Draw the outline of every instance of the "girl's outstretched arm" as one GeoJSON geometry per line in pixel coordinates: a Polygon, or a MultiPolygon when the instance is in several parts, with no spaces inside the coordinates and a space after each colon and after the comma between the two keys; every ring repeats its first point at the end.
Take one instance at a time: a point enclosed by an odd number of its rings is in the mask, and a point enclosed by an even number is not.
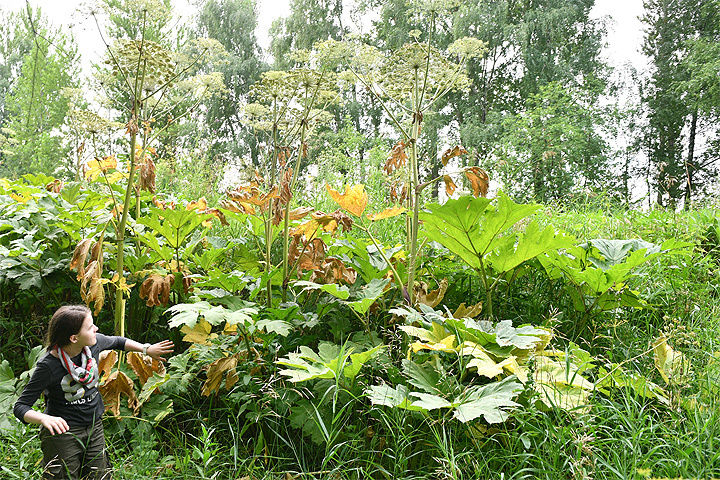
{"type": "Polygon", "coordinates": [[[174,346],[173,342],[169,340],[165,340],[152,344],[142,344],[128,338],[125,344],[125,351],[130,351],[141,352],[159,361],[166,361],[165,355],[171,354],[174,350],[174,346]]]}

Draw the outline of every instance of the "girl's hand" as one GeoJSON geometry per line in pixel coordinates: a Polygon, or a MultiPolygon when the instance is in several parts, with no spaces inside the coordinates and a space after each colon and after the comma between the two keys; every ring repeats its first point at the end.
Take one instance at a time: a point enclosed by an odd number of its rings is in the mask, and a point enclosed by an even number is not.
{"type": "Polygon", "coordinates": [[[168,340],[163,341],[159,342],[152,345],[147,348],[147,354],[154,359],[161,361],[166,361],[165,355],[172,353],[174,350],[174,345],[172,341],[168,340]]]}
{"type": "Polygon", "coordinates": [[[65,433],[70,429],[64,418],[57,417],[44,414],[40,419],[40,424],[48,430],[52,435],[65,433]]]}

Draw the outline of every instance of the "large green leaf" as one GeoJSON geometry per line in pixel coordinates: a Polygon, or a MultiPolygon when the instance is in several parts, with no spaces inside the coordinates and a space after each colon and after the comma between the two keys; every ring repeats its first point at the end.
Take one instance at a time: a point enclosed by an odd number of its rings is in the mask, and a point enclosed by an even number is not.
{"type": "Polygon", "coordinates": [[[494,382],[484,386],[472,387],[453,403],[455,410],[453,416],[460,421],[465,423],[481,416],[490,424],[504,422],[508,416],[507,410],[521,406],[513,400],[523,388],[521,383],[517,382],[514,376],[510,376],[499,382],[494,382]]]}
{"type": "Polygon", "coordinates": [[[349,345],[340,346],[329,342],[321,342],[317,353],[307,346],[301,346],[298,352],[291,352],[285,357],[277,360],[277,364],[291,367],[280,371],[281,374],[288,376],[291,382],[298,382],[321,378],[338,378],[342,376],[351,380],[355,378],[364,364],[378,353],[385,346],[381,344],[371,349],[357,353],[353,353],[356,347],[349,345]]]}
{"type": "Polygon", "coordinates": [[[553,251],[571,246],[576,238],[555,233],[553,226],[547,226],[541,231],[536,221],[532,221],[518,237],[510,236],[504,237],[504,241],[494,250],[489,254],[489,260],[494,270],[499,273],[508,272],[522,263],[549,251],[553,251]]]}
{"type": "Polygon", "coordinates": [[[380,405],[417,411],[422,409],[421,407],[412,405],[414,404],[409,398],[409,391],[407,387],[403,385],[397,385],[395,388],[385,384],[383,385],[369,387],[365,392],[373,405],[380,405]]]}
{"type": "Polygon", "coordinates": [[[304,291],[311,290],[320,290],[330,294],[335,297],[344,300],[351,296],[348,287],[334,283],[328,284],[320,284],[308,281],[296,281],[293,285],[303,288],[304,291]]]}
{"type": "Polygon", "coordinates": [[[410,392],[404,385],[399,385],[394,388],[386,385],[372,386],[365,391],[373,405],[380,405],[411,410],[430,411],[438,409],[454,409],[453,417],[464,423],[482,416],[487,423],[500,423],[506,420],[508,416],[507,410],[521,406],[512,400],[522,389],[522,385],[512,376],[501,381],[482,386],[471,387],[450,401],[447,397],[423,392],[410,392]]]}
{"type": "Polygon", "coordinates": [[[600,310],[610,310],[623,306],[638,308],[649,308],[648,304],[641,299],[638,294],[628,287],[628,281],[635,277],[637,269],[642,265],[665,253],[684,254],[689,244],[675,241],[665,242],[660,246],[639,240],[618,240],[594,239],[583,245],[567,248],[563,251],[549,251],[538,258],[551,278],[564,278],[575,287],[570,289],[574,307],[581,312],[591,307],[600,310]]]}
{"type": "MultiPolygon", "coordinates": [[[[496,206],[491,204],[487,198],[462,197],[456,200],[448,200],[444,205],[436,204],[428,204],[425,211],[420,213],[420,218],[423,223],[423,235],[441,244],[460,257],[473,268],[480,270],[487,254],[502,244],[508,253],[511,248],[509,244],[510,240],[504,239],[502,235],[512,228],[516,222],[530,215],[539,209],[538,205],[517,204],[500,191],[496,200],[496,206]]],[[[520,258],[524,253],[523,249],[517,254],[520,258]]]]}
{"type": "Polygon", "coordinates": [[[212,325],[219,325],[224,322],[230,325],[234,325],[241,324],[246,325],[252,322],[252,316],[257,315],[257,309],[244,305],[240,308],[230,309],[226,308],[221,305],[214,306],[204,300],[196,303],[187,303],[174,305],[165,311],[172,315],[169,323],[169,327],[187,326],[191,328],[194,327],[200,317],[212,325]]]}
{"type": "Polygon", "coordinates": [[[357,300],[347,302],[348,306],[354,310],[360,315],[364,315],[370,307],[379,297],[383,295],[385,288],[388,284],[390,280],[383,278],[373,278],[370,283],[362,287],[356,296],[357,300]]]}
{"type": "Polygon", "coordinates": [[[439,387],[441,383],[440,373],[428,361],[425,365],[420,365],[408,359],[404,359],[402,363],[403,365],[403,374],[407,377],[410,384],[422,390],[427,393],[435,394],[440,392],[439,387]]]}
{"type": "Polygon", "coordinates": [[[193,210],[187,210],[179,207],[177,210],[169,209],[163,210],[155,207],[150,207],[150,214],[140,218],[137,223],[151,228],[142,234],[143,241],[149,246],[154,249],[160,246],[166,246],[174,250],[183,248],[185,243],[197,228],[201,226],[201,223],[212,216],[208,214],[200,214],[193,210]],[[155,238],[159,235],[164,239],[162,244],[155,238]]]}

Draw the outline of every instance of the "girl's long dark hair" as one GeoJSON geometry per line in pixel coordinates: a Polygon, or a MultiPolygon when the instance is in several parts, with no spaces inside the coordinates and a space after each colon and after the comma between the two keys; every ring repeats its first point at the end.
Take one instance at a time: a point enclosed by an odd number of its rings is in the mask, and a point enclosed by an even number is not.
{"type": "Polygon", "coordinates": [[[80,330],[85,319],[90,312],[90,309],[84,305],[67,305],[61,307],[55,312],[50,321],[45,339],[45,343],[47,350],[51,350],[57,347],[61,348],[69,344],[71,336],[77,334],[80,330]]]}

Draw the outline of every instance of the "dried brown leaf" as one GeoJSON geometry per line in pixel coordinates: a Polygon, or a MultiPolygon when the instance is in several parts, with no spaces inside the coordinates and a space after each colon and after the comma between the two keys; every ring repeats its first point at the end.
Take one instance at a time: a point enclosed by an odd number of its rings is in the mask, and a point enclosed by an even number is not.
{"type": "Polygon", "coordinates": [[[449,285],[447,278],[443,278],[437,288],[438,289],[428,292],[428,286],[425,282],[421,282],[415,285],[415,295],[416,301],[434,308],[436,306],[442,301],[449,285]]]}
{"type": "Polygon", "coordinates": [[[156,166],[151,156],[147,155],[139,165],[138,174],[138,186],[140,190],[144,190],[155,194],[156,186],[156,166]]]}
{"type": "Polygon", "coordinates": [[[446,192],[447,196],[449,197],[453,195],[457,188],[457,187],[452,178],[448,175],[444,175],[443,180],[445,184],[446,192]]]}
{"type": "Polygon", "coordinates": [[[344,282],[352,285],[355,283],[357,276],[357,272],[351,267],[346,267],[340,259],[330,257],[325,259],[320,268],[313,271],[310,281],[322,284],[339,283],[344,282]]]}
{"type": "Polygon", "coordinates": [[[219,392],[219,388],[225,373],[235,369],[238,362],[238,355],[231,355],[233,356],[224,357],[217,360],[210,364],[207,368],[207,378],[202,387],[201,395],[208,397],[214,392],[219,392]]]}
{"type": "Polygon", "coordinates": [[[82,279],[84,275],[85,269],[85,263],[87,255],[92,244],[92,238],[85,238],[79,242],[74,251],[73,256],[69,265],[69,269],[76,269],[78,273],[77,278],[78,281],[82,279]]]}
{"type": "Polygon", "coordinates": [[[399,141],[392,149],[384,167],[385,173],[389,175],[395,170],[402,167],[406,164],[408,159],[405,149],[408,145],[403,141],[399,141]]]}
{"type": "Polygon", "coordinates": [[[52,193],[60,193],[64,185],[64,182],[58,179],[55,179],[55,180],[49,183],[45,186],[46,190],[52,193]]]}
{"type": "Polygon", "coordinates": [[[160,362],[147,355],[143,355],[137,352],[130,352],[126,357],[131,368],[136,374],[141,385],[144,386],[148,379],[153,376],[154,372],[160,375],[165,375],[165,366],[160,362]]]}
{"type": "Polygon", "coordinates": [[[463,170],[466,176],[471,183],[473,191],[473,195],[476,197],[481,196],[486,198],[489,186],[489,176],[483,169],[476,167],[468,167],[463,170]]]}
{"type": "Polygon", "coordinates": [[[98,373],[100,377],[100,381],[103,382],[106,377],[110,374],[118,359],[118,355],[117,351],[113,350],[105,350],[101,352],[99,356],[98,373]]]}
{"type": "Polygon", "coordinates": [[[478,303],[470,306],[466,306],[465,303],[461,303],[453,314],[453,318],[473,318],[480,314],[482,311],[483,302],[478,303]]]}
{"type": "Polygon", "coordinates": [[[441,161],[444,166],[448,165],[449,160],[455,157],[460,155],[467,154],[467,150],[463,147],[459,145],[448,149],[442,154],[441,161]]]}
{"type": "Polygon", "coordinates": [[[140,288],[139,297],[142,299],[147,299],[146,304],[148,307],[159,306],[167,306],[169,299],[169,295],[175,280],[174,274],[169,274],[165,276],[155,273],[154,273],[145,279],[140,288]]]}
{"type": "Polygon", "coordinates": [[[125,395],[128,399],[128,406],[135,414],[138,408],[138,401],[134,389],[133,383],[127,375],[120,371],[114,371],[107,379],[104,384],[100,385],[99,389],[105,404],[105,410],[111,412],[116,416],[120,416],[120,396],[125,395]]]}
{"type": "Polygon", "coordinates": [[[304,270],[314,270],[320,268],[326,256],[326,245],[321,238],[314,238],[309,241],[305,240],[300,236],[294,236],[290,246],[288,253],[290,263],[294,265],[297,261],[297,271],[300,276],[304,270]]]}

